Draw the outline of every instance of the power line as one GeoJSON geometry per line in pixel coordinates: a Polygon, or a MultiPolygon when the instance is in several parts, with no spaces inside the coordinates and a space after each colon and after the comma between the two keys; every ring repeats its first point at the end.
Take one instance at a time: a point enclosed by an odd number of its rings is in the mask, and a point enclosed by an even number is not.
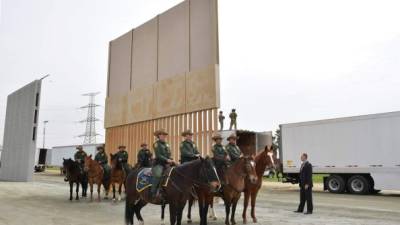
{"type": "Polygon", "coordinates": [[[88,104],[84,106],[80,107],[80,109],[86,109],[87,107],[87,115],[86,119],[79,121],[81,123],[86,123],[86,129],[84,134],[77,136],[80,137],[84,137],[84,141],[83,144],[87,144],[96,143],[96,136],[100,135],[96,132],[96,122],[100,120],[95,116],[96,110],[96,108],[100,106],[100,105],[95,104],[95,96],[99,94],[101,92],[97,92],[95,93],[91,93],[83,94],[83,96],[89,96],[89,104],[88,104]]]}

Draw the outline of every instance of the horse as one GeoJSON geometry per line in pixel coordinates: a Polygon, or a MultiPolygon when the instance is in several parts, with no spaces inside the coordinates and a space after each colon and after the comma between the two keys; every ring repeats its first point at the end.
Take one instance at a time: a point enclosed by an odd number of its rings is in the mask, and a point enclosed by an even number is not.
{"type": "Polygon", "coordinates": [[[251,199],[251,216],[254,223],[257,223],[257,219],[255,215],[255,205],[258,192],[262,185],[263,177],[264,173],[268,168],[268,170],[276,168],[276,163],[274,163],[278,160],[274,156],[274,152],[266,146],[264,150],[255,157],[256,169],[255,167],[256,173],[258,178],[255,184],[246,179],[245,185],[244,196],[244,205],[242,217],[243,219],[243,223],[246,224],[247,222],[246,213],[250,197],[251,199]]]}
{"type": "MultiPolygon", "coordinates": [[[[201,187],[196,187],[195,189],[198,196],[198,201],[200,216],[200,225],[207,225],[207,217],[209,206],[213,209],[213,201],[214,197],[222,197],[225,203],[226,216],[225,223],[227,225],[229,225],[229,215],[232,207],[232,213],[230,221],[234,224],[236,224],[234,216],[235,216],[236,206],[241,194],[245,188],[245,179],[247,179],[252,183],[256,183],[258,178],[255,169],[256,164],[253,156],[243,156],[240,158],[229,167],[225,171],[225,185],[223,185],[223,189],[222,193],[216,193],[210,192],[207,188],[201,187]]],[[[189,207],[188,216],[188,222],[191,221],[190,215],[191,217],[190,209],[189,207]]]]}
{"type": "Polygon", "coordinates": [[[91,202],[93,199],[93,185],[96,184],[97,186],[98,197],[98,201],[101,201],[100,197],[100,193],[101,185],[103,185],[105,192],[106,197],[107,199],[109,188],[109,178],[105,177],[104,170],[102,166],[96,161],[92,159],[92,155],[85,157],[85,165],[84,170],[86,171],[88,175],[88,179],[90,187],[91,197],[90,195],[91,202]]]}
{"type": "Polygon", "coordinates": [[[115,188],[115,184],[118,184],[118,192],[119,194],[118,201],[121,201],[122,186],[124,185],[126,176],[126,172],[124,171],[122,163],[119,160],[119,158],[117,154],[114,154],[110,153],[111,163],[111,171],[110,184],[112,185],[113,191],[113,200],[115,203],[116,199],[115,194],[116,190],[115,188]]]}
{"type": "Polygon", "coordinates": [[[87,187],[87,178],[86,174],[82,170],[80,165],[78,162],[74,161],[70,158],[68,159],[64,159],[63,157],[63,166],[64,170],[66,173],[66,181],[69,181],[70,189],[70,196],[69,200],[72,201],[73,199],[72,195],[73,191],[73,184],[76,183],[76,200],[79,200],[79,186],[81,183],[82,187],[82,197],[86,197],[87,187]]]}
{"type": "MultiPolygon", "coordinates": [[[[170,225],[181,225],[182,213],[184,207],[191,194],[191,190],[194,185],[203,186],[207,186],[209,190],[214,191],[218,190],[221,185],[212,160],[208,157],[205,158],[200,158],[187,163],[182,164],[168,170],[169,176],[166,178],[167,182],[163,179],[161,182],[162,188],[165,198],[165,202],[161,203],[162,207],[169,203],[170,221],[170,225]]],[[[143,218],[141,217],[140,210],[148,203],[153,203],[151,199],[149,199],[149,187],[139,193],[136,188],[137,177],[140,170],[129,173],[126,182],[127,192],[125,215],[125,220],[127,225],[133,225],[133,216],[135,214],[141,224],[143,224],[143,218]]]]}

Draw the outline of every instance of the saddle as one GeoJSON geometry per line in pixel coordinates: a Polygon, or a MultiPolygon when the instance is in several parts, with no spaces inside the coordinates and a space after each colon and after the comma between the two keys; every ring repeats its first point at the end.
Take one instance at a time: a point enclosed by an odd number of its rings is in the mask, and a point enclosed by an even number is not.
{"type": "MultiPolygon", "coordinates": [[[[152,176],[153,178],[152,172],[152,168],[141,168],[137,175],[136,188],[137,192],[141,192],[152,186],[152,176]]],[[[164,187],[168,186],[169,180],[171,174],[174,169],[174,167],[170,167],[166,169],[165,169],[163,173],[160,184],[164,187]]]]}

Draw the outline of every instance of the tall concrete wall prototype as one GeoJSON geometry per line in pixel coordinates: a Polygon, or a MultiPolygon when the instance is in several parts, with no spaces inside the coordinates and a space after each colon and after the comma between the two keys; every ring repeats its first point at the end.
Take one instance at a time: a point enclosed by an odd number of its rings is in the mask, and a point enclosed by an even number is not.
{"type": "Polygon", "coordinates": [[[39,114],[40,95],[41,87],[41,80],[36,80],[9,95],[7,101],[6,119],[5,122],[3,151],[1,157],[0,180],[13,181],[31,181],[33,176],[34,165],[37,134],[37,126],[39,114]]]}

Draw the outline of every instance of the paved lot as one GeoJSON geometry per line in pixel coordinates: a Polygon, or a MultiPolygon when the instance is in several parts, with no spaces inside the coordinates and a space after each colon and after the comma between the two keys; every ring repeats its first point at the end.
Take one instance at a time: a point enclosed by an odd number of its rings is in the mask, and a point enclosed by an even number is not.
{"type": "MultiPolygon", "coordinates": [[[[114,204],[109,201],[95,202],[91,203],[87,200],[68,202],[68,188],[60,176],[48,174],[35,175],[35,181],[30,183],[20,183],[0,182],[0,225],[19,225],[23,224],[38,225],[84,225],[95,224],[100,225],[123,224],[124,202],[114,204]]],[[[260,194],[257,206],[258,224],[272,224],[276,225],[283,224],[314,224],[323,225],[327,224],[338,225],[356,224],[363,225],[377,224],[384,225],[400,225],[400,192],[384,192],[380,195],[370,196],[336,195],[317,191],[322,187],[317,187],[314,195],[315,203],[315,213],[310,216],[296,214],[291,212],[297,208],[298,194],[296,186],[276,183],[267,183],[260,194]]],[[[159,225],[160,207],[147,205],[143,210],[146,225],[159,225]]],[[[223,224],[224,208],[222,204],[216,204],[217,213],[219,217],[217,221],[210,221],[210,224],[223,224]]],[[[241,202],[236,215],[238,224],[242,224],[241,219],[241,202]]],[[[193,214],[194,224],[198,224],[197,206],[193,214]]]]}

